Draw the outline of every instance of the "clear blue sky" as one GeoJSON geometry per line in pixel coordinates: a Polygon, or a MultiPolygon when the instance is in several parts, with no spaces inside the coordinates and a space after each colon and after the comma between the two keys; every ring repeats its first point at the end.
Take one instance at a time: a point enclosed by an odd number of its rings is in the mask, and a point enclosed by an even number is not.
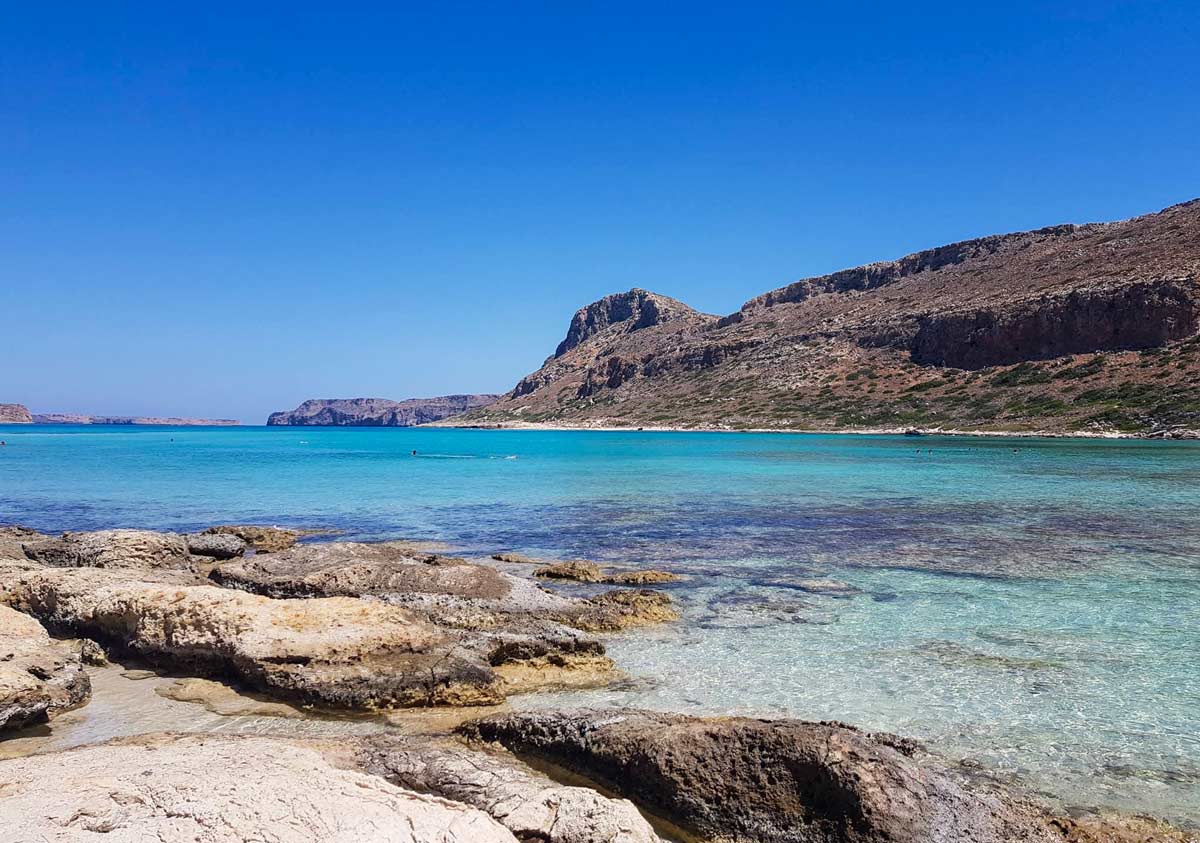
{"type": "Polygon", "coordinates": [[[0,42],[0,398],[46,411],[234,416],[254,423],[307,397],[402,396],[508,389],[555,348],[574,309],[607,293],[639,285],[723,314],[763,291],[803,277],[985,233],[1131,216],[1200,195],[1200,12],[1194,2],[1094,2],[1036,3],[653,3],[191,4],[6,4],[0,42]]]}

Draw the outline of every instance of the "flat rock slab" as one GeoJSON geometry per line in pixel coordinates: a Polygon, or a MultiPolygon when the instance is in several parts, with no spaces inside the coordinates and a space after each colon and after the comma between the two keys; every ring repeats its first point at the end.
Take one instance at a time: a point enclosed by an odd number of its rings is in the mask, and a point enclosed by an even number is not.
{"type": "Polygon", "coordinates": [[[482,811],[462,804],[405,790],[375,776],[337,767],[315,746],[265,738],[207,735],[147,735],[57,753],[0,761],[0,806],[5,841],[106,841],[110,843],[241,843],[245,841],[355,843],[517,843],[514,835],[482,811]]]}
{"type": "Polygon", "coordinates": [[[54,641],[37,619],[0,604],[0,733],[47,720],[62,712],[82,705],[90,698],[91,686],[81,660],[82,641],[54,641]]]}
{"type": "Polygon", "coordinates": [[[840,724],[740,718],[700,718],[627,709],[502,714],[459,727],[465,735],[499,743],[515,752],[534,754],[603,784],[706,839],[774,843],[1049,843],[1062,840],[1039,809],[994,790],[966,787],[937,766],[917,760],[916,745],[892,737],[871,735],[840,724]]]}
{"type": "Polygon", "coordinates": [[[389,595],[394,594],[425,594],[454,596],[497,611],[524,612],[551,610],[569,605],[566,599],[543,591],[533,583],[486,566],[470,564],[461,559],[417,551],[411,543],[397,542],[369,543],[330,542],[298,546],[289,550],[221,563],[210,574],[210,578],[220,584],[274,597],[389,595]]]}
{"type": "Polygon", "coordinates": [[[198,674],[235,675],[251,687],[290,700],[333,707],[363,709],[442,704],[495,704],[503,699],[503,684],[480,654],[462,653],[460,637],[440,629],[415,612],[376,601],[339,597],[314,599],[276,600],[213,586],[178,585],[146,578],[146,573],[83,568],[38,568],[0,563],[0,600],[30,613],[52,627],[76,631],[161,665],[198,674]]]}

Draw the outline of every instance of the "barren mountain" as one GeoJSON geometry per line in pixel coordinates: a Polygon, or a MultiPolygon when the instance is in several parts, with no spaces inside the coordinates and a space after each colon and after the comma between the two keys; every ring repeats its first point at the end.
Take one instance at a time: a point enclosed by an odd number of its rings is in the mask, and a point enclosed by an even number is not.
{"type": "Polygon", "coordinates": [[[0,423],[5,424],[27,424],[32,423],[32,417],[28,410],[24,405],[7,403],[8,404],[0,404],[0,423]]]}
{"type": "Polygon", "coordinates": [[[1059,226],[970,240],[794,283],[749,300],[738,312],[721,318],[696,312],[678,301],[637,289],[607,297],[576,312],[564,341],[544,365],[495,403],[455,419],[454,423],[821,429],[922,428],[1156,433],[1164,436],[1200,426],[1200,199],[1122,222],[1059,226]]]}
{"type": "Polygon", "coordinates": [[[230,419],[211,419],[184,417],[99,416],[74,413],[37,413],[32,416],[33,422],[39,424],[100,425],[189,426],[237,426],[241,422],[230,419]]]}
{"type": "Polygon", "coordinates": [[[486,405],[496,400],[500,396],[471,394],[411,399],[400,401],[376,398],[332,399],[309,399],[294,410],[272,413],[267,420],[267,425],[374,426],[412,426],[435,421],[486,405]]]}

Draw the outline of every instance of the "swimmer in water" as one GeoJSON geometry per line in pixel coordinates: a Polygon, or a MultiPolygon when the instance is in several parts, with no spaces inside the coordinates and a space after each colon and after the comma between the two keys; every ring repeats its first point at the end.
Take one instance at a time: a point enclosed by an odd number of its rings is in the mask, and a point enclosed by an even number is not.
{"type": "Polygon", "coordinates": [[[417,452],[414,448],[411,453],[412,456],[416,456],[417,454],[417,452]]]}

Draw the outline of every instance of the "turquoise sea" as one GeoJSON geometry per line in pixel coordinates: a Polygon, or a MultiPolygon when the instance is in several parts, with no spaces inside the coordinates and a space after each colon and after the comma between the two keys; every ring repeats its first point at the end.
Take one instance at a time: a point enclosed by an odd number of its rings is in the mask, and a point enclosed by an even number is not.
{"type": "Polygon", "coordinates": [[[690,577],[669,589],[685,609],[679,626],[612,638],[610,651],[632,678],[618,689],[529,699],[528,704],[620,703],[696,712],[834,719],[921,738],[940,752],[1017,781],[1066,805],[1145,811],[1185,825],[1200,825],[1200,444],[1126,441],[873,437],[763,434],[497,431],[357,428],[170,428],[0,426],[0,519],[52,531],[123,526],[187,530],[232,521],[335,528],[351,538],[439,539],[466,556],[510,549],[536,555],[668,568],[690,577]],[[833,580],[853,587],[831,593],[811,580],[833,580]]]}

